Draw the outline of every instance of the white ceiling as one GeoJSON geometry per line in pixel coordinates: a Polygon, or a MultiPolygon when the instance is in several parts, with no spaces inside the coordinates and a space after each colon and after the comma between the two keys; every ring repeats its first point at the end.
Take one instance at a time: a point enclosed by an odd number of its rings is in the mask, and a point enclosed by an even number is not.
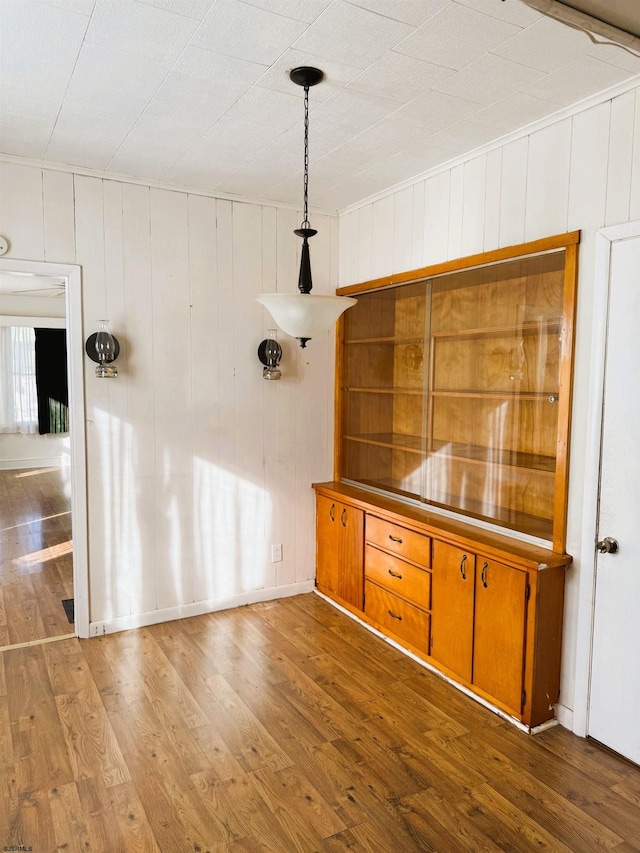
{"type": "MultiPolygon", "coordinates": [[[[167,183],[289,203],[301,202],[303,91],[288,80],[288,69],[305,64],[323,68],[327,79],[310,92],[310,201],[313,207],[335,211],[449,160],[640,73],[640,58],[617,47],[595,45],[588,36],[541,14],[517,0],[143,0],[0,0],[0,152],[167,183]]],[[[608,0],[588,0],[593,5],[607,6],[608,0]]]]}
{"type": "Polygon", "coordinates": [[[1,271],[0,276],[0,296],[27,296],[36,298],[53,297],[65,297],[65,280],[60,277],[1,271]]]}

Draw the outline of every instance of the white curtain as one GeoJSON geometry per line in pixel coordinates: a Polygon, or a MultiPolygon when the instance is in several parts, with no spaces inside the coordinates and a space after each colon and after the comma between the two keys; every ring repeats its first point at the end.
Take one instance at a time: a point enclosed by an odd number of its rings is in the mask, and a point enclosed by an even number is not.
{"type": "Polygon", "coordinates": [[[38,409],[35,376],[35,334],[33,328],[23,327],[0,327],[0,433],[35,433],[38,429],[38,409]]]}

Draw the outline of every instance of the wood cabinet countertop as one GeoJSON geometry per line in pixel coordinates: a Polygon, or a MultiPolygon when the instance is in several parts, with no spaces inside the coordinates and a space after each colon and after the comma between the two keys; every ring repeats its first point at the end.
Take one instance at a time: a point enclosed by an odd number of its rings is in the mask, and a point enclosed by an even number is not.
{"type": "Polygon", "coordinates": [[[435,536],[444,541],[450,536],[453,543],[476,551],[481,549],[483,554],[530,571],[570,565],[572,556],[525,542],[510,536],[489,531],[470,523],[456,520],[421,507],[340,482],[331,481],[312,484],[317,493],[339,499],[367,512],[396,523],[400,515],[402,524],[426,535],[435,536]]]}

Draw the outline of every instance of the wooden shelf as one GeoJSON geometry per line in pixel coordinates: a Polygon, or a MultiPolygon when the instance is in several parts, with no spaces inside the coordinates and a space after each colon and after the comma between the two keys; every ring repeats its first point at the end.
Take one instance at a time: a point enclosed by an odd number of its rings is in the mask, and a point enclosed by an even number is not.
{"type": "Polygon", "coordinates": [[[343,388],[344,392],[356,393],[378,394],[393,395],[411,395],[423,397],[425,393],[423,387],[413,388],[409,388],[389,387],[385,388],[365,387],[356,387],[351,386],[343,388]]]}
{"type": "Polygon", "coordinates": [[[462,511],[465,515],[486,521],[536,537],[547,540],[551,538],[553,526],[553,520],[530,515],[526,513],[476,500],[462,497],[458,495],[446,492],[431,494],[427,499],[423,499],[424,504],[462,511]]]}
{"type": "Polygon", "coordinates": [[[391,344],[395,345],[414,344],[418,344],[422,346],[424,343],[424,337],[408,337],[387,336],[383,337],[374,337],[349,340],[345,341],[348,346],[359,344],[369,344],[373,343],[378,344],[391,344]]]}
{"type": "Polygon", "coordinates": [[[423,437],[397,433],[371,433],[373,434],[351,435],[344,435],[345,439],[351,441],[410,452],[422,455],[426,455],[423,437]]]}
{"type": "Polygon", "coordinates": [[[553,332],[559,332],[561,328],[561,320],[550,320],[537,323],[528,323],[509,326],[484,327],[472,329],[432,331],[432,337],[437,340],[441,338],[461,339],[478,337],[495,338],[503,338],[510,335],[519,336],[530,335],[542,332],[546,333],[553,332]]]}
{"type": "Polygon", "coordinates": [[[504,450],[498,450],[481,446],[440,441],[434,441],[428,455],[436,455],[459,459],[473,464],[494,465],[504,468],[533,471],[537,473],[551,476],[555,475],[555,458],[543,455],[504,450]]]}
{"type": "Polygon", "coordinates": [[[382,488],[386,491],[398,496],[413,499],[413,500],[420,499],[417,494],[402,488],[402,481],[387,477],[386,478],[366,479],[359,479],[356,484],[378,489],[382,488]]]}
{"type": "Polygon", "coordinates": [[[511,392],[501,391],[445,390],[434,389],[429,394],[433,397],[452,398],[508,400],[522,401],[547,402],[554,405],[558,402],[559,398],[558,392],[525,392],[515,391],[511,392]],[[549,400],[550,395],[555,397],[553,402],[549,400]]]}

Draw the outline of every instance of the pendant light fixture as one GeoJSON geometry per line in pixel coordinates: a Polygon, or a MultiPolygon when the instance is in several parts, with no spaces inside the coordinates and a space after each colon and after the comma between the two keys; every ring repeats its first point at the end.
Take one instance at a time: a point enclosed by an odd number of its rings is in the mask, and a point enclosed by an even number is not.
{"type": "Polygon", "coordinates": [[[345,310],[355,304],[357,300],[349,297],[327,296],[311,296],[312,280],[308,240],[318,232],[310,226],[308,218],[308,182],[309,160],[308,132],[309,124],[309,88],[321,82],[324,76],[323,72],[316,68],[305,66],[292,69],[289,76],[292,82],[304,88],[304,196],[303,219],[300,228],[295,230],[295,234],[303,239],[298,286],[299,294],[272,293],[257,295],[257,301],[264,305],[271,314],[279,327],[286,333],[298,339],[303,349],[309,339],[327,332],[345,310]]]}

